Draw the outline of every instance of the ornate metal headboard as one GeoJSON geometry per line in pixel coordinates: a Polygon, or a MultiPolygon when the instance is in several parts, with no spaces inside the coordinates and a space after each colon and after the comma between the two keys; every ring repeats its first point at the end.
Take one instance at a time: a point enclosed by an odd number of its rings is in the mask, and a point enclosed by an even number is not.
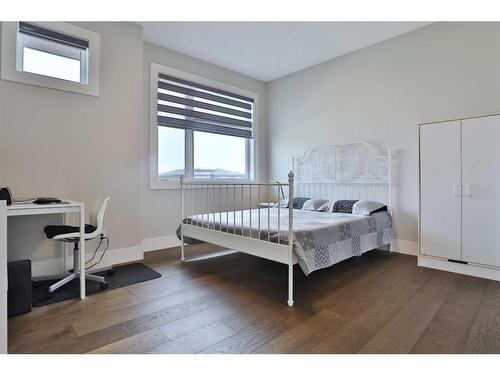
{"type": "Polygon", "coordinates": [[[392,182],[393,174],[392,170],[393,158],[390,149],[387,155],[379,155],[372,144],[364,141],[358,141],[310,147],[300,158],[294,158],[295,186],[295,196],[305,195],[317,198],[334,199],[366,199],[384,202],[390,208],[392,204],[392,182]]]}

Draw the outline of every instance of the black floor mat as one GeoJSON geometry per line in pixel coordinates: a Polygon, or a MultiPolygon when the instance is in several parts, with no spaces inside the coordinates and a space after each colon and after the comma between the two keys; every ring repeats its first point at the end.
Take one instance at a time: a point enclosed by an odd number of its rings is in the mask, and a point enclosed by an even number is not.
{"type": "MultiPolygon", "coordinates": [[[[159,278],[162,275],[142,263],[134,263],[121,266],[113,267],[114,274],[109,276],[107,271],[99,272],[94,274],[101,276],[105,276],[108,281],[108,290],[159,278]]],[[[47,280],[34,282],[32,288],[32,302],[33,306],[42,306],[71,299],[75,298],[79,298],[80,293],[79,288],[79,280],[73,280],[69,283],[54,292],[53,297],[47,299],[47,293],[48,287],[58,281],[57,280],[47,280]]],[[[103,291],[99,283],[92,281],[86,280],[86,294],[89,295],[103,291]]]]}

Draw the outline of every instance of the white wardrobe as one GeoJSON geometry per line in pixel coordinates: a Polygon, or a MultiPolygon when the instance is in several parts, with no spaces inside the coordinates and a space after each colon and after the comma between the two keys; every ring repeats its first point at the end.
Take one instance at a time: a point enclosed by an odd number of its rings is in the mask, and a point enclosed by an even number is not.
{"type": "Polygon", "coordinates": [[[493,279],[500,280],[500,115],[496,115],[443,122],[419,125],[419,185],[420,189],[419,242],[419,265],[493,279]]]}

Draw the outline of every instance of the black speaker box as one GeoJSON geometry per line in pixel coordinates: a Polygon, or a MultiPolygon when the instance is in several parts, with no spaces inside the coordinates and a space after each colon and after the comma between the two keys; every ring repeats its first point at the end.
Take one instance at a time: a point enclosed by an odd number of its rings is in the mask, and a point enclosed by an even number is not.
{"type": "Polygon", "coordinates": [[[20,261],[8,262],[8,317],[30,312],[32,308],[32,285],[31,264],[31,260],[22,260],[20,261]]]}
{"type": "Polygon", "coordinates": [[[9,188],[7,187],[2,187],[4,188],[0,188],[0,200],[4,200],[7,201],[6,205],[11,205],[12,203],[12,195],[9,188]]]}

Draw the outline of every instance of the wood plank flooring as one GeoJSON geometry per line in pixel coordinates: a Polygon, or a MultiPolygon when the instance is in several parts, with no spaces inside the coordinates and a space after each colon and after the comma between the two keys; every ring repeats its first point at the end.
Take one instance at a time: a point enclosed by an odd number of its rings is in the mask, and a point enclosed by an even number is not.
{"type": "Polygon", "coordinates": [[[85,301],[73,300],[37,308],[30,313],[9,319],[9,352],[14,353],[500,353],[500,283],[488,280],[417,267],[415,257],[376,250],[305,277],[297,265],[294,270],[295,284],[295,307],[286,306],[287,286],[287,266],[208,245],[187,246],[188,262],[179,263],[179,248],[148,253],[144,262],[162,274],[160,279],[88,296],[85,301]]]}

